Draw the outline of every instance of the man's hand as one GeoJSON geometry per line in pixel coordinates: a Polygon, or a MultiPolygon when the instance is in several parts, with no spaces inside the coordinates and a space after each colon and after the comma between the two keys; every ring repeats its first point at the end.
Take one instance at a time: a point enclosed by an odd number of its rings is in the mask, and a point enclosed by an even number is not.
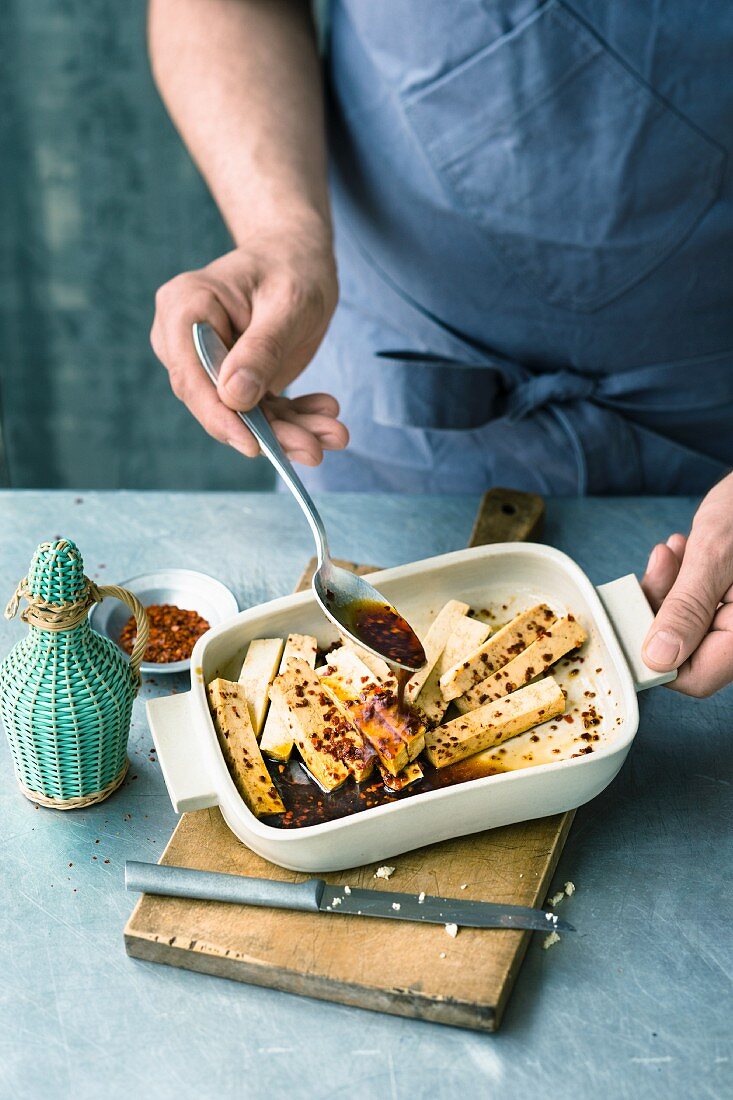
{"type": "Polygon", "coordinates": [[[321,462],[324,450],[345,448],[349,438],[346,429],[337,419],[339,411],[337,400],[326,394],[312,394],[292,400],[277,396],[308,364],[323,337],[336,304],[338,293],[334,259],[325,232],[302,230],[270,234],[258,232],[256,237],[204,268],[177,276],[158,290],[151,342],[155,353],[169,372],[171,388],[210,434],[252,458],[260,452],[256,440],[232,410],[246,411],[261,402],[280,442],[291,459],[313,467],[321,462]],[[199,362],[191,337],[194,321],[208,321],[231,349],[221,369],[218,392],[212,385],[199,362]]]}
{"type": "Polygon", "coordinates": [[[733,473],[721,481],[703,500],[694,518],[689,537],[675,533],[664,543],[654,547],[641,583],[657,616],[644,644],[643,655],[647,664],[658,671],[679,670],[678,678],[669,686],[689,696],[706,697],[733,681],[733,473]]]}

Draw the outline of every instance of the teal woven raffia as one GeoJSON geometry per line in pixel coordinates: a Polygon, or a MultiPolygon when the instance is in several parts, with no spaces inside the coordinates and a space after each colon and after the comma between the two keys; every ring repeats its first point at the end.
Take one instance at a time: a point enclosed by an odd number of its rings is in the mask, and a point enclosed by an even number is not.
{"type": "MultiPolygon", "coordinates": [[[[129,662],[117,646],[91,629],[86,608],[106,595],[114,595],[127,601],[138,616],[138,642],[144,651],[148,628],[145,614],[136,599],[119,588],[99,589],[85,578],[82,557],[73,542],[63,539],[39,545],[25,580],[18,589],[30,602],[22,617],[29,623],[27,636],[15,646],[0,667],[0,710],[12,753],[17,777],[25,794],[45,804],[68,808],[101,800],[121,783],[127,767],[126,752],[132,706],[139,684],[139,651],[129,662]],[[71,628],[57,628],[68,622],[71,628]]],[[[6,614],[13,615],[18,603],[14,597],[6,614]]]]}

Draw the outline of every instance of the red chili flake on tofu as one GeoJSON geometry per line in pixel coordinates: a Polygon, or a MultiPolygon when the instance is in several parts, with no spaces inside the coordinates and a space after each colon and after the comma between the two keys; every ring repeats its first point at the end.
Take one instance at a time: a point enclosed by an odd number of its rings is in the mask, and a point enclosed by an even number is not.
{"type": "Polygon", "coordinates": [[[538,743],[540,739],[538,735],[534,734],[530,736],[531,741],[536,743],[537,741],[538,743]]]}
{"type": "Polygon", "coordinates": [[[572,723],[573,721],[572,715],[563,715],[563,720],[567,722],[568,723],[572,723]]]}

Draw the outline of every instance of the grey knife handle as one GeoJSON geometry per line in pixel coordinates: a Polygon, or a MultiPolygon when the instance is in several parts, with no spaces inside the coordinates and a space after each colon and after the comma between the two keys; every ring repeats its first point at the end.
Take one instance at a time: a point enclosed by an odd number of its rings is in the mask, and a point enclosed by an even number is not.
{"type": "Polygon", "coordinates": [[[325,884],[323,880],[311,879],[301,883],[290,883],[274,880],[203,871],[180,867],[132,861],[125,863],[125,886],[129,890],[165,896],[216,901],[257,906],[317,912],[325,884]]]}

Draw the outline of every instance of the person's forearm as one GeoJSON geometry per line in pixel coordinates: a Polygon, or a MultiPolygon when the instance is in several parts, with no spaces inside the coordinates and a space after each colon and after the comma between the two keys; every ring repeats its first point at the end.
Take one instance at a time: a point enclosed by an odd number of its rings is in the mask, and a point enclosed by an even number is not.
{"type": "Polygon", "coordinates": [[[324,123],[321,78],[308,0],[149,0],[149,42],[153,73],[169,112],[205,178],[237,244],[263,223],[271,229],[314,218],[329,230],[324,123]]]}

